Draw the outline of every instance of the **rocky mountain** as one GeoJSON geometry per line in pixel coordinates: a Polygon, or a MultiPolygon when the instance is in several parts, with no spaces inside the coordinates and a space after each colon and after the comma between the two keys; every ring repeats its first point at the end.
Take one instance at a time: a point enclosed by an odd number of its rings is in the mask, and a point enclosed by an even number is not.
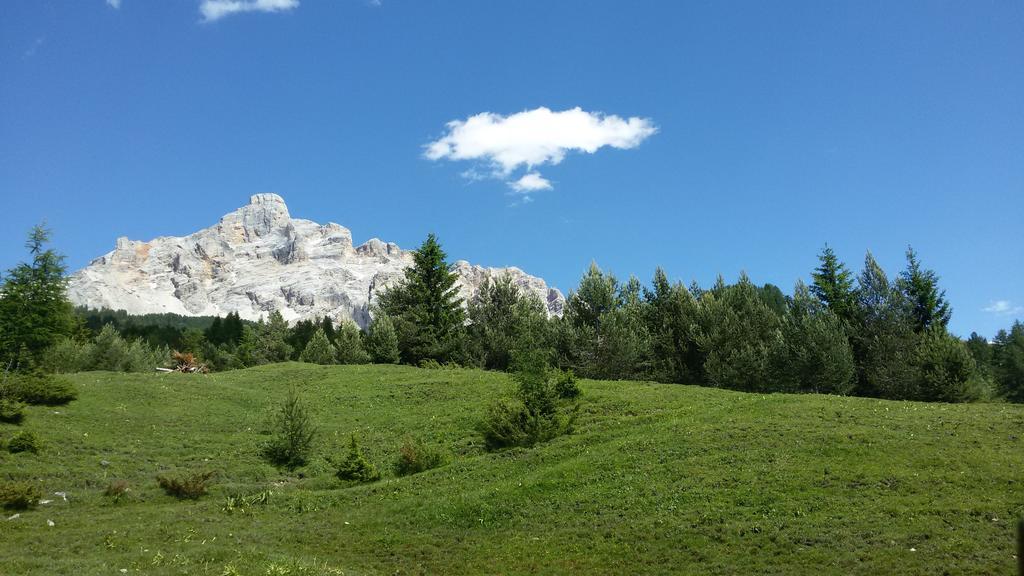
{"type": "MultiPolygon", "coordinates": [[[[375,238],[355,247],[349,229],[334,223],[322,225],[308,220],[292,218],[283,199],[275,194],[252,195],[249,204],[221,218],[218,224],[184,237],[160,237],[147,242],[118,238],[115,249],[71,276],[68,293],[72,303],[93,308],[123,309],[132,314],[169,312],[188,316],[237,314],[253,321],[277,309],[289,321],[327,316],[337,321],[350,318],[364,328],[369,321],[371,308],[381,291],[403,277],[403,270],[412,263],[412,253],[375,238]]],[[[487,279],[509,274],[523,290],[539,297],[551,315],[560,315],[565,302],[563,295],[540,278],[528,275],[518,268],[486,268],[458,260],[453,267],[458,274],[461,294],[467,301],[487,279]]]]}

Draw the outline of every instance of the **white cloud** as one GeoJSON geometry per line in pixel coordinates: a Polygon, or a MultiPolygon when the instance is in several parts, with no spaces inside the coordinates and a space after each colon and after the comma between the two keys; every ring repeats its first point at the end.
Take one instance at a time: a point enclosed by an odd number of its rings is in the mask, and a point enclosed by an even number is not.
{"type": "Polygon", "coordinates": [[[509,186],[516,192],[521,193],[525,193],[552,189],[552,185],[550,181],[546,179],[536,172],[529,172],[517,180],[509,183],[509,186]]]}
{"type": "Polygon", "coordinates": [[[205,22],[211,22],[233,14],[248,12],[278,12],[287,11],[298,7],[300,0],[203,0],[200,6],[200,12],[205,22]]]}
{"type": "Polygon", "coordinates": [[[115,9],[119,9],[121,5],[121,0],[106,0],[106,3],[111,7],[115,9]]]}
{"type": "Polygon", "coordinates": [[[1007,300],[997,300],[991,302],[990,305],[982,309],[983,311],[1001,316],[1005,316],[1016,315],[1024,313],[1024,306],[1014,304],[1007,300]]]}
{"type": "Polygon", "coordinates": [[[485,112],[464,119],[447,122],[447,133],[439,139],[426,145],[425,157],[432,160],[471,161],[483,162],[490,167],[492,177],[509,180],[516,169],[525,168],[528,172],[520,178],[508,183],[515,191],[532,191],[550,189],[552,184],[533,169],[537,166],[560,164],[569,152],[577,151],[592,154],[604,147],[632,149],[656,132],[657,128],[650,119],[631,117],[627,119],[618,116],[584,111],[579,107],[562,111],[551,111],[546,106],[506,116],[485,112]]]}

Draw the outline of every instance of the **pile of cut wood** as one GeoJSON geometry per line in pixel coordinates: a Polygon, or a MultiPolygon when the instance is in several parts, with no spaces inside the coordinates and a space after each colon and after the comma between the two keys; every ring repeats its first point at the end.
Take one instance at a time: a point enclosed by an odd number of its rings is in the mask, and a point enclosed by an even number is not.
{"type": "Polygon", "coordinates": [[[164,372],[202,373],[204,374],[209,372],[209,368],[204,364],[197,361],[193,353],[185,352],[185,353],[174,351],[172,357],[174,365],[173,368],[157,368],[157,371],[164,372]]]}

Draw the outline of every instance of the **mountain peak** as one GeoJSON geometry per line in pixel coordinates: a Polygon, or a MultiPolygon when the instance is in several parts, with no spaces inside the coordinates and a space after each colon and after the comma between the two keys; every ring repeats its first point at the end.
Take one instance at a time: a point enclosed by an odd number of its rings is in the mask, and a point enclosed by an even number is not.
{"type": "MultiPolygon", "coordinates": [[[[352,320],[364,328],[370,320],[370,311],[380,292],[401,279],[412,260],[412,253],[375,238],[355,248],[348,228],[331,223],[322,226],[312,221],[291,218],[283,197],[272,193],[253,194],[248,204],[222,217],[218,224],[183,237],[160,237],[145,243],[118,237],[115,249],[70,277],[68,292],[71,301],[80,306],[126,310],[132,314],[169,312],[188,316],[238,314],[253,321],[276,309],[289,321],[329,317],[336,321],[352,320]]],[[[552,315],[560,315],[565,302],[563,295],[540,279],[515,268],[486,268],[458,260],[454,268],[459,275],[460,294],[467,303],[487,279],[508,275],[528,294],[537,296],[552,315]]]]}

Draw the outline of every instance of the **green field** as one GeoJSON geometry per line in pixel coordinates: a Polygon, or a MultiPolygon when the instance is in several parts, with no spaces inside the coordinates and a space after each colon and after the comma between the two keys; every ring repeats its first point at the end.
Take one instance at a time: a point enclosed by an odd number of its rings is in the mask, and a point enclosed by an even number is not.
{"type": "MultiPolygon", "coordinates": [[[[0,455],[0,478],[38,481],[53,502],[0,521],[0,573],[7,574],[372,574],[684,573],[705,574],[1013,574],[1015,518],[1024,513],[1024,406],[1001,404],[946,405],[813,395],[758,395],[679,385],[585,381],[576,432],[535,448],[486,453],[473,427],[488,401],[512,390],[506,375],[472,370],[427,370],[394,366],[316,366],[291,363],[210,375],[85,373],[73,376],[80,398],[65,407],[30,407],[24,428],[38,433],[46,444],[41,454],[0,455]],[[321,432],[316,461],[293,474],[279,471],[258,458],[271,413],[292,383],[309,403],[321,432]],[[410,432],[448,449],[450,465],[399,479],[390,471],[403,437],[410,432]],[[350,433],[358,433],[368,457],[384,471],[383,481],[351,486],[335,479],[325,455],[342,454],[350,433]],[[162,493],[154,479],[159,472],[210,469],[219,473],[209,495],[197,501],[178,501],[162,493]],[[223,511],[226,494],[273,491],[268,504],[230,513],[223,511]],[[133,490],[118,503],[102,494],[113,479],[127,479],[133,490]]],[[[2,424],[0,433],[9,437],[17,427],[2,424]]]]}

